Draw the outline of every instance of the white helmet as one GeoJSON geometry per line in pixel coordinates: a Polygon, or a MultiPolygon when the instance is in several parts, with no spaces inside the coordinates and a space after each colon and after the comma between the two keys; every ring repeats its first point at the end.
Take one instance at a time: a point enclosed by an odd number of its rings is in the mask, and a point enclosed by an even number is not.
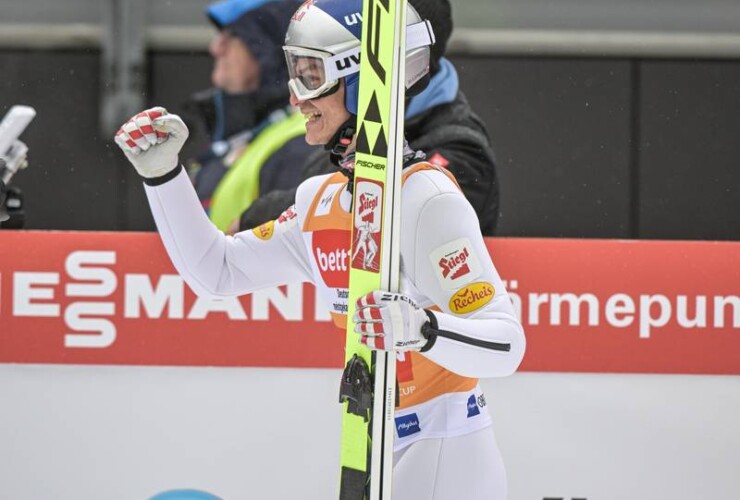
{"type": "MultiPolygon", "coordinates": [[[[357,115],[359,88],[359,59],[363,0],[307,0],[294,14],[287,30],[284,49],[289,73],[289,86],[293,94],[300,100],[307,100],[331,94],[338,88],[339,80],[345,78],[345,106],[352,115],[357,115]]],[[[407,96],[421,92],[428,82],[430,55],[430,46],[435,42],[430,22],[422,20],[414,8],[409,3],[406,16],[407,31],[406,48],[406,82],[407,96]]]]}

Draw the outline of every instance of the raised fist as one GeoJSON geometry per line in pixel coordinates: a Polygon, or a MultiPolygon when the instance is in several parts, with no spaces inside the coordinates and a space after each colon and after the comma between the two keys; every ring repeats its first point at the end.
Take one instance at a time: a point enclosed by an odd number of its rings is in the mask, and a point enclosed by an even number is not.
{"type": "Polygon", "coordinates": [[[141,176],[147,178],[156,178],[161,177],[175,169],[179,163],[178,155],[189,134],[188,128],[179,116],[169,113],[163,107],[154,107],[136,115],[126,122],[118,131],[115,136],[115,141],[141,176]]]}

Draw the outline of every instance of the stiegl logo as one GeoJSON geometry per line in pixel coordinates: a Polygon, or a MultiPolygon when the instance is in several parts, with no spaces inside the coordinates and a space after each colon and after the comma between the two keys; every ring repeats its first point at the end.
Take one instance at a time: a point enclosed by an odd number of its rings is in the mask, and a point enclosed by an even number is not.
{"type": "Polygon", "coordinates": [[[457,279],[469,273],[470,269],[467,263],[468,258],[470,254],[467,247],[463,247],[461,250],[444,257],[439,260],[439,265],[442,270],[442,275],[444,278],[457,279]]]}
{"type": "Polygon", "coordinates": [[[459,291],[462,286],[471,282],[481,274],[482,268],[471,241],[467,238],[459,238],[441,245],[429,254],[430,261],[436,270],[437,277],[443,289],[459,291]]]}
{"type": "Polygon", "coordinates": [[[377,273],[380,268],[380,255],[382,227],[382,210],[383,184],[377,181],[357,177],[356,184],[356,206],[354,210],[354,221],[355,231],[352,249],[351,267],[377,273]]]}
{"type": "Polygon", "coordinates": [[[378,196],[365,193],[361,193],[359,197],[359,204],[358,211],[361,216],[362,221],[366,221],[371,223],[371,224],[375,222],[374,217],[376,210],[378,207],[378,196]]]}

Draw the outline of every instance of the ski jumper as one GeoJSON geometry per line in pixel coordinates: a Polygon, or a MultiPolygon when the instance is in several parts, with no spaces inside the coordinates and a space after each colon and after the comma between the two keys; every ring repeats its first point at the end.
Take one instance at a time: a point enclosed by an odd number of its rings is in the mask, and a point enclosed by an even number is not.
{"type": "MultiPolygon", "coordinates": [[[[457,333],[464,341],[439,336],[427,352],[399,352],[397,356],[400,405],[396,410],[395,464],[414,471],[394,476],[394,491],[408,491],[397,500],[460,498],[441,493],[454,488],[461,475],[442,473],[430,497],[405,481],[420,474],[434,484],[435,467],[458,460],[458,468],[471,460],[491,464],[492,469],[469,499],[505,499],[505,476],[493,435],[485,398],[478,384],[478,377],[507,376],[516,370],[524,353],[525,339],[508,295],[490,258],[475,213],[447,171],[423,162],[405,168],[401,199],[401,291],[423,308],[433,308],[440,329],[457,333]],[[402,458],[415,453],[411,446],[423,442],[439,451],[422,461],[402,458]],[[492,349],[476,345],[476,341],[487,341],[507,348],[492,349]]],[[[346,323],[351,230],[351,198],[346,177],[340,172],[306,179],[298,188],[295,205],[275,220],[229,238],[215,228],[207,218],[184,171],[159,186],[146,185],[146,192],[162,239],[176,269],[195,292],[201,296],[220,297],[239,295],[266,287],[293,282],[312,282],[328,306],[334,322],[342,328],[346,323]]]]}

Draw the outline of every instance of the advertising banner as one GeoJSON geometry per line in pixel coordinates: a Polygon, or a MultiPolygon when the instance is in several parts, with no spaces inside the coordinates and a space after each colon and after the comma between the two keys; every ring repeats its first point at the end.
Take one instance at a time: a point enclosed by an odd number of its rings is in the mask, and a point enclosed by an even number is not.
{"type": "MultiPolygon", "coordinates": [[[[310,284],[291,283],[238,298],[215,300],[196,297],[173,269],[156,233],[141,233],[0,231],[0,363],[295,367],[340,367],[343,360],[343,332],[335,328],[310,284]]],[[[740,243],[706,242],[493,238],[486,240],[490,254],[507,287],[527,335],[527,351],[521,369],[527,371],[645,373],[740,374],[740,243]]]]}

